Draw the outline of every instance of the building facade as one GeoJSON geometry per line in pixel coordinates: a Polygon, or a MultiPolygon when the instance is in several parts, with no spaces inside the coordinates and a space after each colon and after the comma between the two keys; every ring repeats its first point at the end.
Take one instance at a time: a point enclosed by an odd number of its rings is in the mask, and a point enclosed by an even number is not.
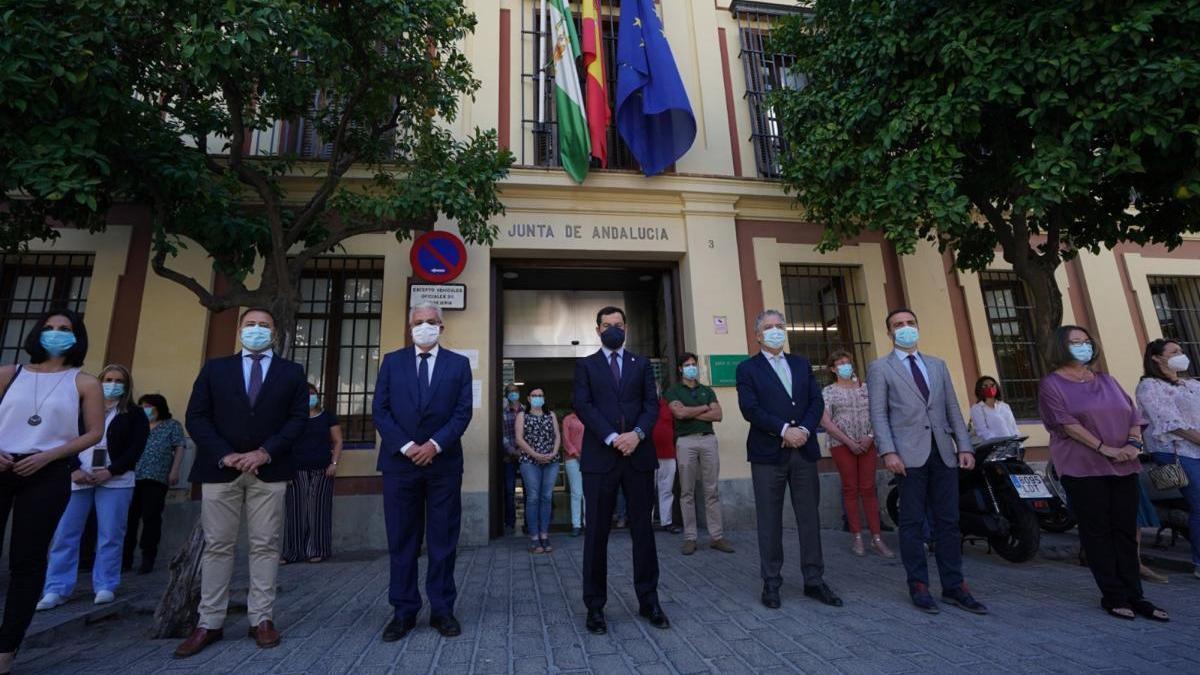
{"type": "MultiPolygon", "coordinates": [[[[466,288],[466,309],[447,312],[443,345],[471,356],[476,388],[475,415],[465,437],[464,542],[481,544],[500,533],[499,398],[505,382],[544,387],[554,408],[568,409],[573,359],[598,349],[593,314],[606,303],[629,309],[630,348],[655,360],[666,379],[674,377],[674,361],[683,350],[700,354],[702,381],[713,382],[727,415],[718,428],[726,525],[753,527],[753,503],[744,445],[746,431],[729,378],[736,360],[756,352],[753,319],[764,308],[782,309],[789,320],[790,348],[821,364],[833,349],[851,350],[859,367],[892,349],[882,321],[889,308],[908,305],[921,317],[922,349],[947,360],[965,413],[977,376],[998,376],[1034,452],[1047,441],[1035,410],[1038,377],[1027,294],[999,257],[984,274],[955,272],[949,255],[930,247],[902,257],[879,234],[867,234],[828,254],[814,250],[823,227],[808,220],[775,180],[781,139],[764,93],[794,83],[787,56],[772,54],[763,39],[778,16],[795,8],[794,2],[660,0],[659,8],[697,120],[698,132],[693,148],[666,174],[647,179],[611,128],[608,170],[593,170],[582,186],[575,185],[557,165],[552,120],[537,119],[538,4],[537,0],[468,0],[480,23],[463,47],[483,85],[454,124],[464,134],[474,127],[495,128],[518,162],[502,189],[507,214],[495,220],[499,236],[493,247],[469,247],[469,262],[459,280],[466,288]]],[[[138,393],[161,392],[180,414],[203,359],[229,353],[236,348],[236,312],[209,315],[185,289],[150,270],[151,234],[145,214],[132,207],[116,210],[102,235],[66,229],[53,245],[34,243],[29,254],[4,256],[0,270],[0,360],[15,361],[33,316],[56,303],[84,312],[93,344],[86,368],[94,373],[109,361],[131,365],[138,393]]],[[[316,261],[305,274],[294,353],[342,420],[348,442],[336,483],[335,544],[340,549],[382,546],[382,514],[370,402],[380,355],[404,346],[411,283],[410,246],[389,235],[367,235],[316,261]]],[[[1144,342],[1164,335],[1179,338],[1200,366],[1200,236],[1173,250],[1123,245],[1096,255],[1084,254],[1058,270],[1067,321],[1089,326],[1101,344],[1103,364],[1131,392],[1140,374],[1144,342]]],[[[253,140],[260,152],[296,151],[318,159],[322,147],[301,128],[283,122],[253,140]]],[[[185,485],[173,493],[168,540],[185,537],[197,504],[185,485]]],[[[171,263],[181,271],[219,285],[203,252],[193,246],[171,263]]],[[[602,1],[609,78],[614,73],[618,0],[602,1]]],[[[833,473],[824,497],[831,520],[840,510],[833,473]]]]}

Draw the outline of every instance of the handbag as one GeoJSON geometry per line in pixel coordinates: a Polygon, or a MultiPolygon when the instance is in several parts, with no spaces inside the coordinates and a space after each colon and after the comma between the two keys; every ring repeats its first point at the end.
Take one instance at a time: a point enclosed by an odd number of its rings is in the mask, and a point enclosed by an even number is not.
{"type": "Polygon", "coordinates": [[[1157,490],[1166,491],[1185,488],[1189,485],[1188,477],[1180,462],[1178,452],[1176,450],[1174,463],[1157,466],[1147,472],[1149,480],[1157,490]]]}

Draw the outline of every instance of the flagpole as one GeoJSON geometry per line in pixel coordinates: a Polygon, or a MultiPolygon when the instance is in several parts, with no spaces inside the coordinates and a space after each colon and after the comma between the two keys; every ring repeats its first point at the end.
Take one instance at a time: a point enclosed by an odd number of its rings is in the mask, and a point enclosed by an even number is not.
{"type": "Polygon", "coordinates": [[[538,92],[538,122],[539,126],[544,126],[545,122],[545,100],[546,72],[549,62],[545,60],[545,49],[547,25],[547,9],[546,0],[541,0],[540,5],[540,23],[538,57],[542,62],[539,69],[538,92]]]}

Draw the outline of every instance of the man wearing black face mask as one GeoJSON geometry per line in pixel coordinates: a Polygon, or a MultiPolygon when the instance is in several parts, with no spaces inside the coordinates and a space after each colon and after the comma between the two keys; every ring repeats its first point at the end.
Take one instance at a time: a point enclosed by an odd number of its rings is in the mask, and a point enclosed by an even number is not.
{"type": "Polygon", "coordinates": [[[659,405],[650,361],[625,351],[625,314],[621,308],[608,306],[597,313],[597,330],[603,346],[601,350],[577,361],[574,382],[574,398],[577,413],[585,428],[580,464],[583,475],[585,506],[589,524],[585,534],[583,569],[583,595],[587,611],[587,629],[596,635],[608,632],[603,610],[607,599],[607,545],[618,488],[623,489],[628,501],[629,525],[633,546],[634,579],[640,614],[658,629],[670,628],[658,600],[657,587],[659,573],[651,516],[655,490],[653,477],[658,463],[649,434],[657,420],[659,405]]]}

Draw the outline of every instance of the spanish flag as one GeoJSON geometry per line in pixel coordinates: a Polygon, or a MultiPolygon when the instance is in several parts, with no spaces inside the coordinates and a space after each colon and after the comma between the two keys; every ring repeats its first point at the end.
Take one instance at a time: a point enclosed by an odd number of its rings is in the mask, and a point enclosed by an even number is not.
{"type": "Polygon", "coordinates": [[[599,0],[582,0],[582,50],[586,76],[586,115],[588,123],[592,157],[598,159],[601,167],[607,167],[607,129],[611,115],[608,103],[607,81],[605,76],[599,0]]]}

